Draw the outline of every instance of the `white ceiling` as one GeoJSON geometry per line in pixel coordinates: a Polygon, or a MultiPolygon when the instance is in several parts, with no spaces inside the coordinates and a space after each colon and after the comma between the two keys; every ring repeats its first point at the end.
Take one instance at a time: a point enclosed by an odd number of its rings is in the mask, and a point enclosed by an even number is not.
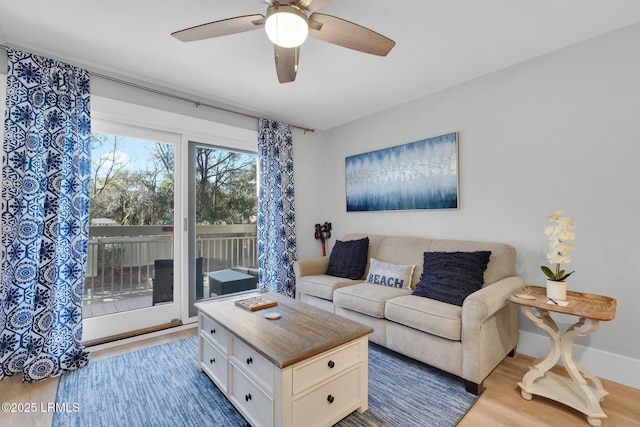
{"type": "Polygon", "coordinates": [[[372,56],[309,38],[302,47],[297,79],[294,83],[279,84],[276,76],[272,45],[262,30],[184,44],[170,36],[171,32],[204,23],[241,15],[265,13],[267,5],[255,0],[32,0],[26,1],[0,0],[0,43],[50,55],[75,64],[162,86],[304,126],[325,130],[438,91],[491,72],[640,21],[640,0],[407,0],[399,2],[375,0],[334,0],[319,11],[360,24],[395,40],[397,44],[387,57],[372,56]]]}

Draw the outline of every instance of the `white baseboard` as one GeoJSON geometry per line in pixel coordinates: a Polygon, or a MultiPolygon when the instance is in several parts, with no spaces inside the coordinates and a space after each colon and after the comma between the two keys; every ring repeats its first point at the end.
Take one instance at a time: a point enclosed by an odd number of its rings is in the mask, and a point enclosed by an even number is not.
{"type": "MultiPolygon", "coordinates": [[[[602,378],[635,388],[640,389],[640,360],[635,359],[587,347],[573,344],[573,352],[575,360],[586,368],[597,377],[602,378]]],[[[536,334],[526,331],[520,330],[517,352],[523,354],[534,357],[538,357],[545,356],[549,350],[549,340],[547,336],[536,334]]]]}

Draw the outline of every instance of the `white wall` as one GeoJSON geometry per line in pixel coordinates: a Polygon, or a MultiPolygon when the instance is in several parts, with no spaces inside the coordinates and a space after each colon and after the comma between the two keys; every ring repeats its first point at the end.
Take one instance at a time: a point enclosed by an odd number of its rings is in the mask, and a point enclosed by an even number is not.
{"type": "Polygon", "coordinates": [[[326,163],[329,156],[326,150],[323,133],[318,131],[305,133],[301,130],[295,128],[292,135],[294,148],[294,176],[296,220],[296,236],[298,251],[298,260],[322,255],[320,242],[314,239],[314,224],[323,223],[328,220],[325,214],[325,192],[322,184],[325,178],[326,163]]]}
{"type": "MultiPolygon", "coordinates": [[[[194,103],[162,95],[151,91],[117,83],[102,77],[103,73],[99,72],[91,74],[91,91],[92,99],[97,96],[106,98],[176,114],[185,117],[189,117],[246,130],[257,130],[257,119],[208,107],[204,105],[199,106],[194,103]]],[[[200,99],[164,88],[155,86],[149,83],[132,81],[128,79],[124,79],[132,83],[164,93],[169,93],[185,99],[206,102],[206,100],[200,99]]],[[[224,108],[229,108],[225,104],[219,104],[224,108]]],[[[210,100],[208,104],[214,104],[210,100]]]]}
{"type": "MultiPolygon", "coordinates": [[[[433,95],[328,131],[323,136],[323,178],[305,183],[298,181],[296,195],[323,192],[321,211],[298,210],[298,223],[313,213],[314,220],[332,221],[336,238],[348,232],[363,232],[505,242],[514,245],[518,250],[517,271],[529,284],[544,284],[539,267],[545,260],[547,242],[543,232],[547,215],[557,210],[563,210],[577,221],[575,248],[570,267],[577,271],[569,280],[570,290],[607,295],[618,299],[616,320],[601,323],[598,331],[575,342],[594,351],[609,353],[640,368],[639,312],[640,294],[640,227],[637,221],[640,210],[639,184],[640,132],[640,25],[635,25],[483,77],[433,95]],[[460,210],[346,213],[345,204],[344,160],[346,156],[453,132],[460,132],[460,210]]],[[[317,147],[296,164],[296,177],[316,162],[317,147]]],[[[521,316],[520,328],[535,338],[543,334],[521,316]]],[[[636,369],[629,381],[615,380],[640,387],[640,369],[636,369]]],[[[569,326],[570,317],[561,317],[561,328],[569,326]]],[[[598,374],[609,378],[603,371],[590,366],[598,374]]],[[[301,254],[308,249],[301,244],[301,254]]]]}

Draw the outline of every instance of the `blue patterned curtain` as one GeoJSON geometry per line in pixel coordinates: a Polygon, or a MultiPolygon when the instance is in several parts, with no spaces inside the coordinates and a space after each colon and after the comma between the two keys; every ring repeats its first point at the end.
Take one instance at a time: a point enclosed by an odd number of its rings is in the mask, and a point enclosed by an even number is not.
{"type": "Polygon", "coordinates": [[[290,125],[263,118],[259,120],[258,151],[259,173],[258,224],[258,257],[259,281],[261,289],[274,291],[293,297],[295,293],[295,281],[293,264],[296,259],[296,246],[295,223],[293,165],[293,145],[290,125]]]}
{"type": "Polygon", "coordinates": [[[22,372],[24,381],[36,382],[88,364],[89,354],[81,344],[82,298],[87,256],[89,208],[90,148],[89,75],[87,71],[53,60],[9,49],[2,175],[2,265],[0,287],[0,379],[22,372]]]}

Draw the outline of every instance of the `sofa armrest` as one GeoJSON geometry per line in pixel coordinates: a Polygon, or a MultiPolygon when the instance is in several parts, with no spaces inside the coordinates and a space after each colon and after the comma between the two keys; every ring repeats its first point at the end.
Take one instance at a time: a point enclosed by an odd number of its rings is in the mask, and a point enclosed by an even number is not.
{"type": "Polygon", "coordinates": [[[468,296],[465,300],[462,307],[463,313],[463,328],[465,324],[465,315],[469,321],[469,326],[475,325],[479,326],[482,321],[495,313],[510,302],[509,296],[524,285],[523,280],[518,276],[511,276],[484,287],[468,296]]]}
{"type": "Polygon", "coordinates": [[[518,319],[517,308],[509,301],[509,296],[524,284],[522,279],[517,276],[510,276],[481,289],[466,297],[462,307],[462,340],[463,378],[472,382],[480,384],[489,374],[517,344],[518,338],[518,319]]]}
{"type": "Polygon", "coordinates": [[[328,267],[329,261],[329,257],[318,257],[301,260],[294,262],[294,271],[296,278],[313,275],[322,275],[326,273],[328,267]]]}

